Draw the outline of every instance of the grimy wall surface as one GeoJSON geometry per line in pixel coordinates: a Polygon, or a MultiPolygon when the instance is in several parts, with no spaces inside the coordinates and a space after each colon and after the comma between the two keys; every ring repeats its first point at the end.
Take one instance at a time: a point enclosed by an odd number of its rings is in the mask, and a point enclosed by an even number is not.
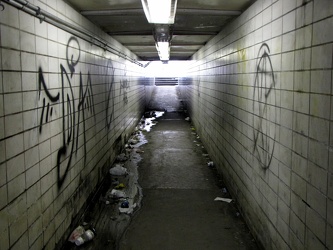
{"type": "Polygon", "coordinates": [[[0,11],[1,52],[0,93],[0,249],[49,249],[54,249],[57,243],[68,236],[71,224],[91,193],[102,179],[119,150],[132,132],[144,110],[145,102],[145,89],[142,68],[128,60],[123,59],[124,55],[135,59],[135,55],[86,20],[63,1],[29,1],[45,11],[94,34],[96,38],[106,41],[109,45],[122,53],[122,57],[108,51],[35,17],[2,2],[4,10],[0,11]]]}
{"type": "Polygon", "coordinates": [[[259,0],[238,18],[231,23],[194,56],[190,77],[182,79],[182,87],[192,119],[234,197],[240,205],[242,212],[260,243],[267,249],[333,249],[333,108],[332,83],[333,9],[333,2],[329,0],[302,1],[298,0],[259,0]]]}

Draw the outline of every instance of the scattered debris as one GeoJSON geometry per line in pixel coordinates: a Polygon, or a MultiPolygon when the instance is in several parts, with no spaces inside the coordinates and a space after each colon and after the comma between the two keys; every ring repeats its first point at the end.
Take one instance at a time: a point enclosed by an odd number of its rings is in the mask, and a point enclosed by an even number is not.
{"type": "Polygon", "coordinates": [[[217,197],[213,200],[216,201],[221,201],[229,203],[233,200],[232,199],[226,198],[217,197]]]}
{"type": "Polygon", "coordinates": [[[226,188],[222,188],[222,192],[225,194],[227,194],[227,189],[226,188]]]}
{"type": "Polygon", "coordinates": [[[214,165],[213,161],[211,161],[207,163],[208,167],[213,167],[214,165]]]}
{"type": "Polygon", "coordinates": [[[137,205],[135,202],[133,205],[129,205],[129,206],[130,207],[124,208],[120,206],[119,208],[119,212],[122,213],[128,214],[132,214],[137,205]]]}
{"type": "Polygon", "coordinates": [[[73,243],[74,243],[78,246],[82,245],[82,244],[93,239],[96,233],[94,229],[89,229],[85,230],[83,226],[78,226],[78,227],[74,229],[68,240],[73,243]]]}
{"type": "Polygon", "coordinates": [[[121,153],[121,154],[117,156],[116,160],[122,162],[126,161],[127,159],[128,161],[128,158],[125,153],[121,153]]]}
{"type": "Polygon", "coordinates": [[[110,194],[112,199],[113,198],[125,198],[126,196],[125,192],[119,190],[113,189],[112,190],[110,194]]]}
{"type": "Polygon", "coordinates": [[[190,121],[190,117],[186,117],[185,119],[186,121],[190,121]]]}
{"type": "Polygon", "coordinates": [[[118,184],[116,187],[115,185],[115,189],[121,189],[125,188],[125,185],[122,183],[118,184]]]}
{"type": "Polygon", "coordinates": [[[120,165],[121,164],[116,164],[114,168],[113,166],[109,171],[111,175],[119,176],[126,175],[128,174],[127,169],[120,165]]]}

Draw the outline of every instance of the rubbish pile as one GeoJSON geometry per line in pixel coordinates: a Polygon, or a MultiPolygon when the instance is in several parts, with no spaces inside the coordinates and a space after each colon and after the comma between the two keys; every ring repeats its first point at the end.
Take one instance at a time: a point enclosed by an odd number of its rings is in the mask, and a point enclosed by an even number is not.
{"type": "MultiPolygon", "coordinates": [[[[125,145],[121,153],[117,155],[115,161],[109,170],[110,180],[105,192],[99,196],[99,206],[106,206],[109,212],[111,221],[109,227],[114,235],[110,238],[118,238],[129,223],[131,215],[140,207],[142,196],[142,190],[138,183],[138,164],[141,159],[141,154],[145,153],[139,147],[148,142],[146,141],[143,131],[149,132],[153,125],[157,124],[156,118],[162,116],[165,112],[151,111],[145,113],[138,124],[125,145]]],[[[92,228],[88,228],[81,225],[74,229],[68,240],[78,246],[81,246],[87,242],[93,240],[96,235],[96,230],[92,228]]],[[[82,224],[87,225],[84,221],[82,224]]],[[[98,224],[96,224],[96,228],[98,228],[98,224]]]]}
{"type": "Polygon", "coordinates": [[[74,243],[78,246],[79,246],[91,240],[95,237],[96,233],[94,228],[89,228],[85,229],[84,226],[79,225],[76,229],[74,229],[68,240],[73,243],[74,243]]]}

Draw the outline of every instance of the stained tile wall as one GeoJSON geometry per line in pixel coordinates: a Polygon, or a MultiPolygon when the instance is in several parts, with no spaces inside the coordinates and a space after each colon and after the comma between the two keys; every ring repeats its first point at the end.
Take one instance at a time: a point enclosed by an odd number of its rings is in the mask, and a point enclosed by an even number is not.
{"type": "Polygon", "coordinates": [[[231,23],[194,56],[189,77],[182,79],[182,89],[192,119],[216,164],[258,241],[267,249],[333,249],[333,107],[332,84],[333,2],[329,0],[258,0],[238,18],[231,23]]]}
{"type": "MultiPolygon", "coordinates": [[[[142,78],[142,68],[133,63],[79,38],[65,31],[2,2],[6,8],[0,13],[0,53],[0,189],[0,249],[54,249],[60,241],[68,236],[70,224],[103,177],[121,146],[129,137],[144,110],[146,94],[146,78],[142,78]]],[[[86,20],[82,16],[61,0],[37,0],[29,2],[64,20],[87,30],[105,41],[128,57],[136,59],[135,55],[86,20]]]]}

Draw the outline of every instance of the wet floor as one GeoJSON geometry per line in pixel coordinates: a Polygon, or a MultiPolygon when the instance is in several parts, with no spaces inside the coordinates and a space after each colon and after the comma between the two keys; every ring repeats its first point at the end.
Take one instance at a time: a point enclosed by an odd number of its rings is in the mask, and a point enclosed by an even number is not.
{"type": "Polygon", "coordinates": [[[152,249],[237,249],[258,249],[249,231],[238,212],[234,202],[213,201],[217,197],[231,198],[213,167],[207,167],[207,155],[195,131],[185,119],[182,113],[167,113],[158,119],[158,124],[148,133],[144,134],[148,142],[140,148],[144,151],[138,170],[139,174],[139,182],[143,192],[142,206],[133,217],[118,246],[120,250],[131,249],[143,249],[147,250],[152,249]]]}

